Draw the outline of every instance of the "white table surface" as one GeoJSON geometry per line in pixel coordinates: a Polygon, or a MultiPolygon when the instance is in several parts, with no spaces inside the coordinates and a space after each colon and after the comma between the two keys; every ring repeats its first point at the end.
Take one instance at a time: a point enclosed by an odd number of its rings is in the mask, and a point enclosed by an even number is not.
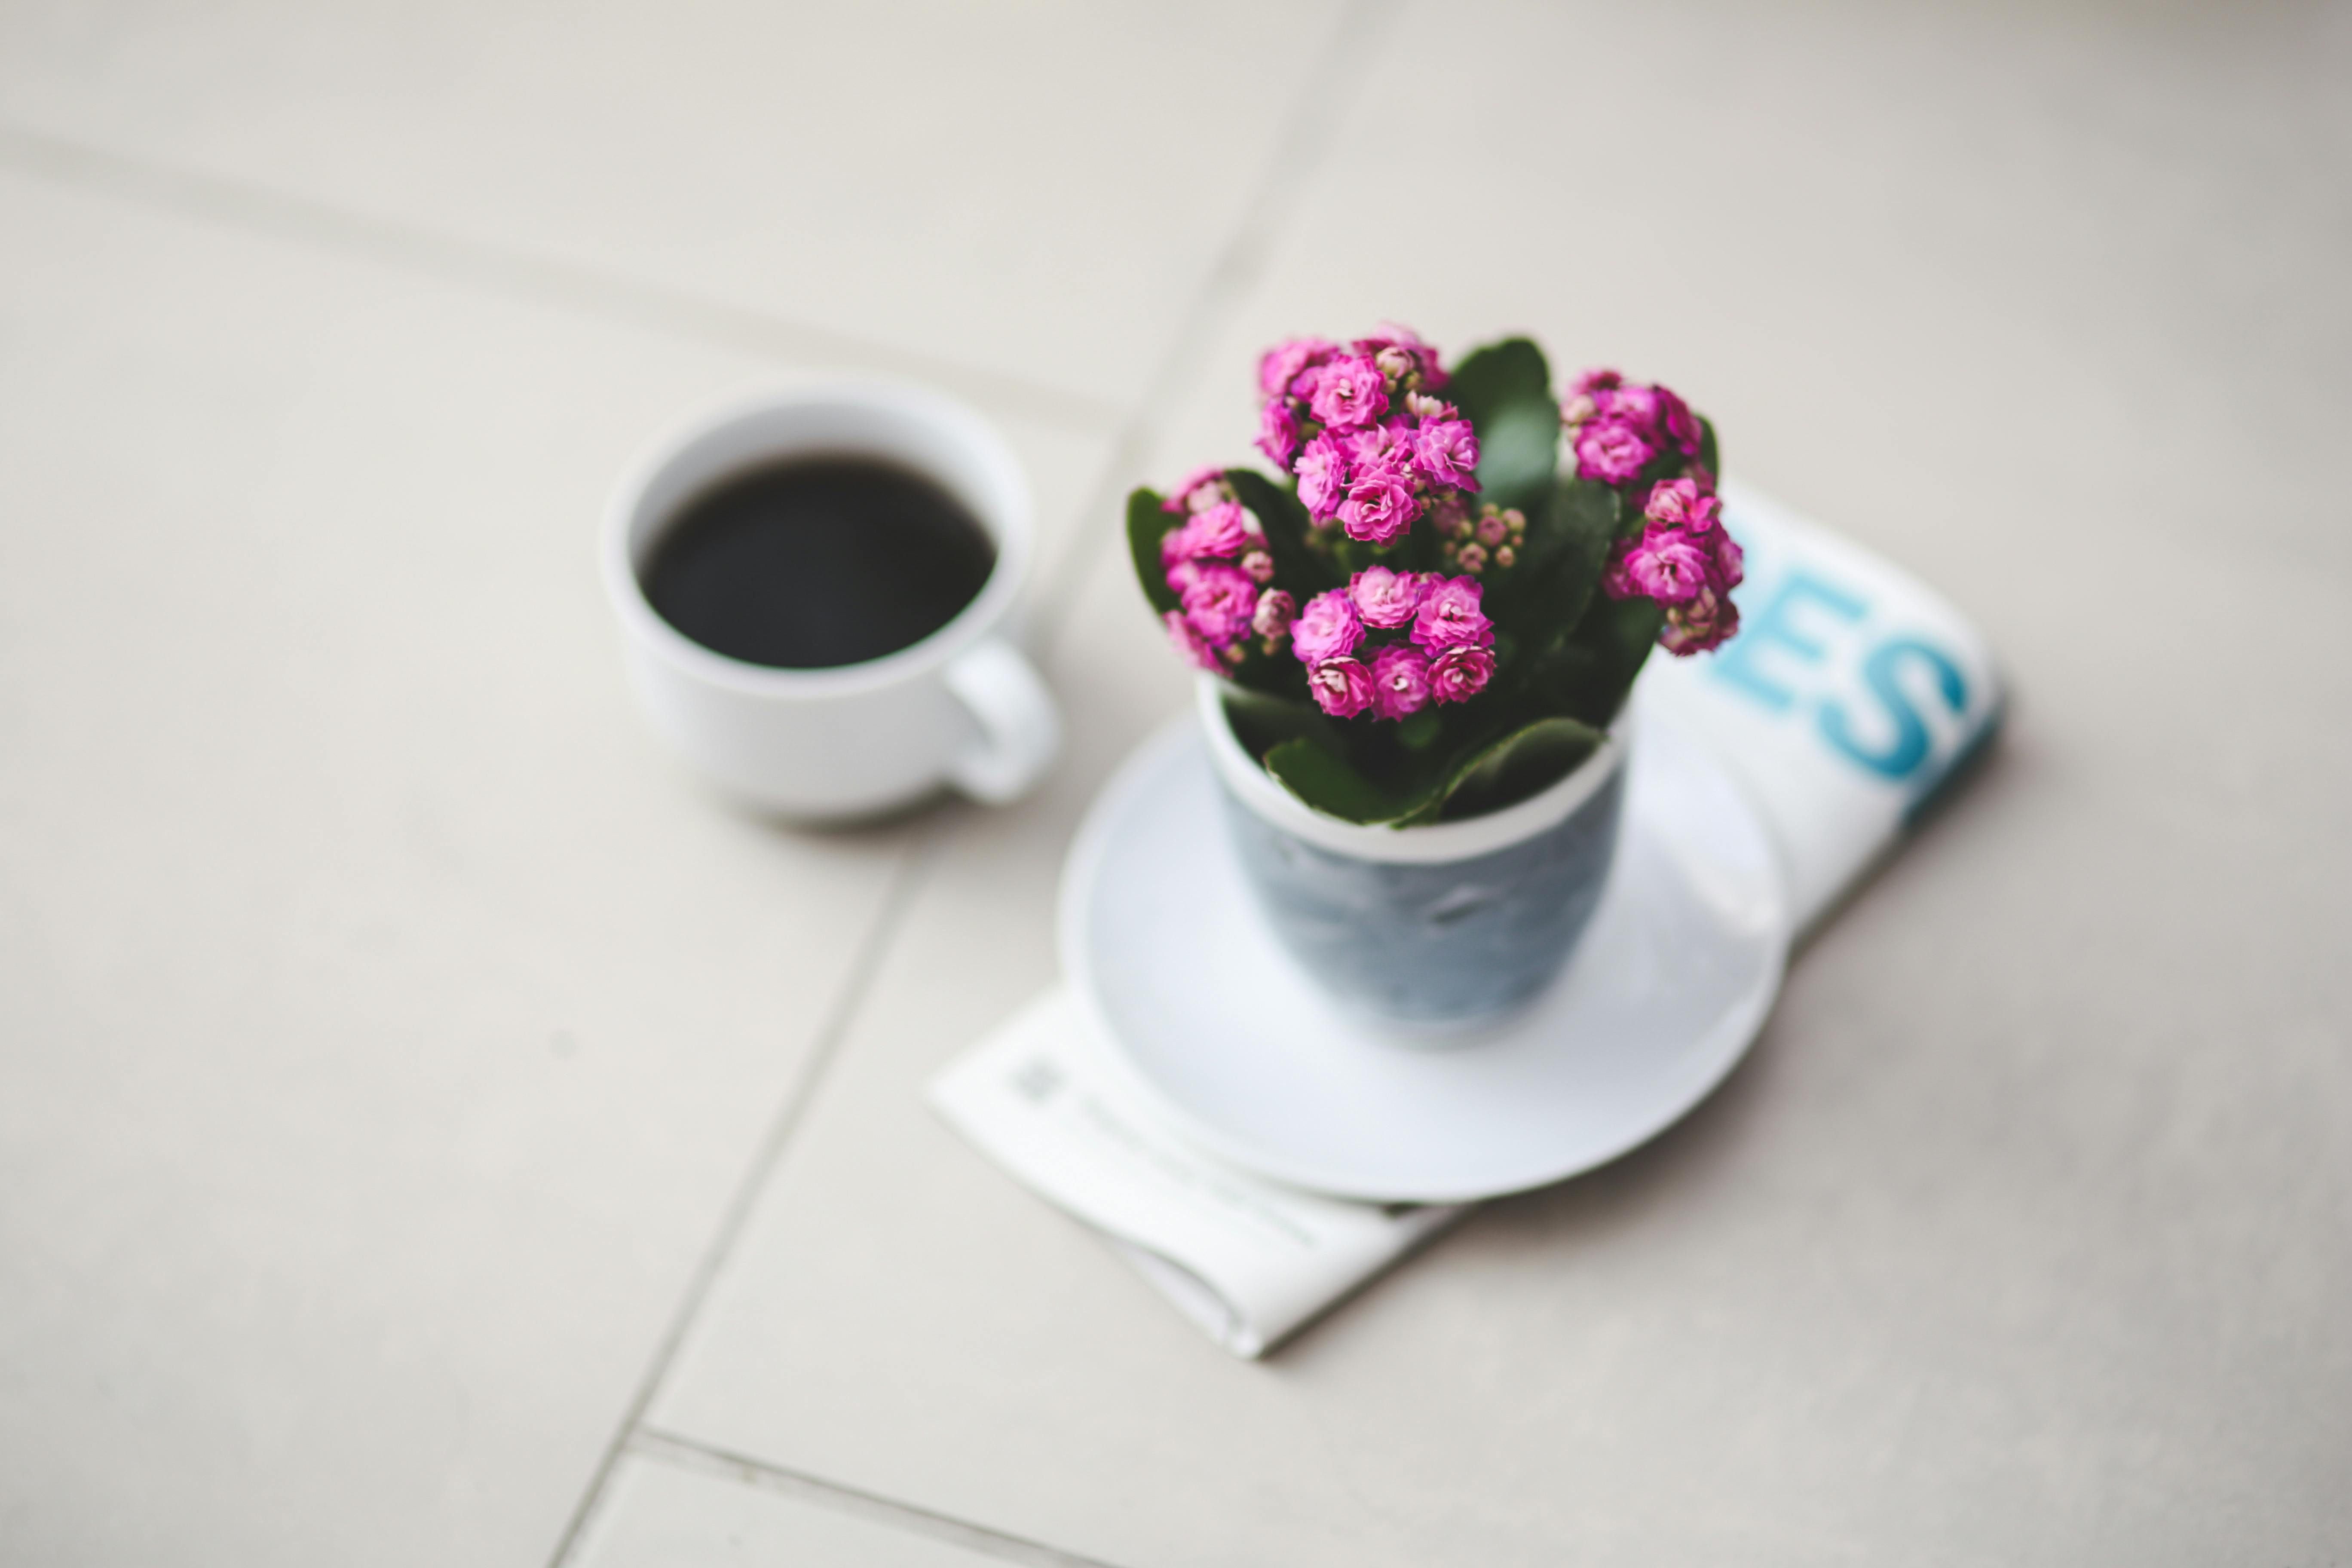
{"type": "Polygon", "coordinates": [[[2334,593],[2351,590],[2352,14],[2342,8],[1386,5],[761,6],[0,6],[0,1562],[50,1564],[1273,1563],[2342,1562],[2352,1550],[2352,688],[2334,593]],[[1676,384],[1722,426],[1731,470],[1934,581],[1987,628],[2016,689],[2009,735],[1972,788],[1801,957],[1754,1058],[1681,1129],[1601,1173],[1489,1209],[1263,1365],[1223,1357],[1088,1236],[991,1171],[920,1106],[920,1081],[1052,976],[1052,887],[1077,816],[1122,751],[1187,699],[1117,551],[1114,500],[1128,484],[1246,452],[1253,353],[1286,331],[1352,332],[1387,316],[1455,345],[1524,328],[1566,365],[1613,361],[1676,384]],[[931,379],[998,417],[1037,482],[1049,548],[1030,624],[1071,719],[1071,754],[1033,800],[813,836],[730,816],[666,761],[628,707],[593,568],[593,516],[614,472],[678,408],[745,382],[833,367],[931,379]]]}

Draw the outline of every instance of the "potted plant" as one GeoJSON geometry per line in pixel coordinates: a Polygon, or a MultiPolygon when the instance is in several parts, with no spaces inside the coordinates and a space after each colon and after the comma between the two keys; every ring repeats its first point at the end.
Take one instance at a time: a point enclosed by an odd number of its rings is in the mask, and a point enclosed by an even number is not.
{"type": "Polygon", "coordinates": [[[1129,497],[1126,526],[1139,583],[1179,651],[1202,672],[1202,710],[1235,842],[1251,883],[1288,949],[1342,1001],[1393,1025],[1458,1027],[1511,1012],[1557,974],[1597,905],[1615,846],[1625,746],[1616,727],[1629,689],[1654,645],[1691,656],[1735,634],[1741,552],[1721,525],[1715,430],[1667,388],[1595,370],[1556,396],[1543,353],[1523,337],[1477,349],[1448,373],[1434,348],[1401,328],[1344,345],[1309,337],[1278,344],[1259,362],[1260,448],[1281,477],[1242,467],[1198,469],[1166,494],[1140,488],[1129,497]]]}

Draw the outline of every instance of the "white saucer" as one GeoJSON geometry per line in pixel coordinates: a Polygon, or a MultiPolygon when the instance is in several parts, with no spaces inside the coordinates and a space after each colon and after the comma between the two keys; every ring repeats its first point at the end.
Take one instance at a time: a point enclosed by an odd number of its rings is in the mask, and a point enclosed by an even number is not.
{"type": "Polygon", "coordinates": [[[1566,973],[1525,1013],[1481,1036],[1436,1044],[1383,1035],[1339,1011],[1290,960],[1265,922],[1234,860],[1198,719],[1187,714],[1139,747],[1097,800],[1073,847],[1061,886],[1060,953],[1075,995],[1113,1057],[1186,1137],[1239,1166],[1307,1190],[1378,1201],[1463,1202],[1546,1184],[1597,1166],[1654,1137],[1703,1100],[1743,1055],[1767,1016],[1780,982],[1790,924],[1781,877],[1762,823],[1705,745],[1654,713],[1641,715],[1631,756],[1623,833],[1608,891],[1566,973]]]}

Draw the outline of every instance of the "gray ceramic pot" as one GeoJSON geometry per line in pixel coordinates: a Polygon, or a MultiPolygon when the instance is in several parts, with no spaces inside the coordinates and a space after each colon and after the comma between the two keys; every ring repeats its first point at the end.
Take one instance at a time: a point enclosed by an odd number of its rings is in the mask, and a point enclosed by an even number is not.
{"type": "Polygon", "coordinates": [[[1529,1002],[1559,973],[1596,910],[1613,858],[1622,812],[1625,746],[1617,733],[1573,773],[1534,797],[1486,816],[1405,829],[1350,824],[1313,810],[1275,782],[1235,740],[1224,717],[1218,682],[1202,680],[1200,712],[1223,795],[1227,825],[1247,878],[1276,934],[1305,969],[1349,1009],[1401,1033],[1444,1037],[1502,1018],[1529,1002]]]}

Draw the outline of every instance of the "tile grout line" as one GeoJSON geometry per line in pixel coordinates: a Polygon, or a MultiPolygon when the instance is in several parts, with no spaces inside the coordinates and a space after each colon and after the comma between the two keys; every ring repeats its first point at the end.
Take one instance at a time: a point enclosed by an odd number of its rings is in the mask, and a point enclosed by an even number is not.
{"type": "Polygon", "coordinates": [[[849,974],[816,1033],[808,1054],[737,1183],[618,1424],[549,1559],[552,1568],[561,1568],[574,1549],[608,1486],[613,1472],[665,1380],[705,1300],[766,1189],[767,1181],[814,1100],[890,946],[890,940],[947,837],[936,820],[919,832],[895,874],[880,910],[855,953],[849,974]]]}
{"type": "MultiPolygon", "coordinates": [[[[1089,1560],[874,1494],[768,1466],[650,1428],[644,1419],[793,1133],[816,1093],[929,868],[954,837],[952,821],[929,829],[911,856],[803,1071],[757,1152],[614,1438],[605,1449],[550,1560],[551,1568],[564,1568],[587,1534],[622,1457],[657,1447],[705,1456],[699,1466],[759,1484],[798,1483],[837,1499],[858,1499],[877,1521],[917,1529],[916,1521],[972,1533],[972,1540],[1027,1551],[1027,1562],[1060,1568],[1102,1568],[1089,1560]]],[[[1160,413],[1186,389],[1199,371],[1212,329],[1262,270],[1286,202],[1307,181],[1324,153],[1327,132],[1352,68],[1369,56],[1403,0],[1349,0],[1285,127],[1237,227],[1180,320],[1176,335],[1119,432],[1072,539],[1043,574],[1035,647],[1053,649],[1072,622],[1069,592],[1093,560],[1087,521],[1114,504],[1125,478],[1140,464],[1160,413]]]]}
{"type": "Polygon", "coordinates": [[[832,358],[947,385],[980,405],[1005,408],[1060,426],[1096,436],[1118,417],[1118,403],[866,339],[858,335],[578,265],[553,256],[444,233],[423,224],[367,213],[257,184],[129,155],[0,121],[0,166],[180,215],[359,257],[383,266],[719,346],[809,363],[832,358]]]}
{"type": "Polygon", "coordinates": [[[1110,517],[1127,483],[1141,466],[1160,415],[1199,376],[1213,325],[1261,275],[1286,204],[1307,182],[1325,153],[1329,129],[1345,105],[1352,68],[1362,65],[1388,28],[1403,0],[1349,0],[1283,129],[1240,221],[1179,323],[1173,341],[1118,431],[1097,487],[1089,492],[1076,535],[1041,577],[1041,603],[1064,605],[1115,531],[1087,526],[1090,520],[1110,517]]]}
{"type": "Polygon", "coordinates": [[[872,1522],[919,1534],[991,1557],[1035,1568],[1110,1568],[1102,1561],[866,1490],[740,1455],[657,1428],[640,1426],[627,1447],[631,1455],[690,1473],[712,1476],[775,1493],[872,1522]]]}

